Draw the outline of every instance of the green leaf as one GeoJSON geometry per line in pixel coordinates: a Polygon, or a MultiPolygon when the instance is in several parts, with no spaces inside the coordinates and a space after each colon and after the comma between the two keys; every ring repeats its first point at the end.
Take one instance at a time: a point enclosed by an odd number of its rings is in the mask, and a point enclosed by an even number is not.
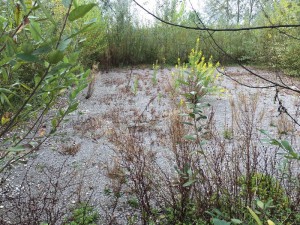
{"type": "Polygon", "coordinates": [[[92,3],[88,4],[87,4],[79,6],[70,12],[69,18],[67,18],[71,21],[74,21],[85,16],[95,5],[96,7],[96,4],[92,3]]]}
{"type": "Polygon", "coordinates": [[[193,124],[189,122],[182,122],[182,124],[193,126],[193,124]]]}
{"type": "Polygon", "coordinates": [[[77,0],[73,0],[73,3],[76,9],[78,7],[78,3],[77,0]]]}
{"type": "Polygon", "coordinates": [[[23,45],[22,43],[21,49],[22,47],[22,51],[26,54],[31,54],[34,50],[34,48],[32,44],[28,43],[24,43],[23,45]]]}
{"type": "Polygon", "coordinates": [[[222,220],[215,218],[214,217],[212,221],[214,225],[230,225],[230,222],[224,221],[226,220],[222,220]]]}
{"type": "Polygon", "coordinates": [[[33,5],[32,4],[32,0],[24,0],[24,3],[26,7],[26,12],[27,12],[31,9],[33,5]]]}
{"type": "Polygon", "coordinates": [[[260,142],[268,144],[270,143],[270,139],[268,138],[264,138],[260,140],[262,141],[260,142]]]}
{"type": "Polygon", "coordinates": [[[196,180],[191,180],[187,181],[187,182],[183,184],[183,187],[187,187],[192,185],[192,184],[196,182],[196,180]]]}
{"type": "Polygon", "coordinates": [[[177,83],[178,82],[181,84],[185,85],[189,85],[190,84],[186,81],[181,79],[177,79],[177,83]]]}
{"type": "Polygon", "coordinates": [[[35,76],[34,79],[35,86],[37,86],[41,79],[41,77],[37,76],[35,76]]]}
{"type": "Polygon", "coordinates": [[[31,54],[23,53],[19,53],[21,54],[17,54],[17,58],[18,58],[24,61],[31,62],[38,62],[39,60],[40,59],[36,56],[31,54]]]}
{"type": "Polygon", "coordinates": [[[69,69],[72,65],[73,64],[65,63],[60,63],[60,64],[53,66],[49,72],[49,75],[54,75],[58,73],[62,74],[61,73],[60,71],[65,71],[69,70],[69,69]]]}
{"type": "Polygon", "coordinates": [[[0,68],[0,75],[2,75],[1,79],[5,82],[7,82],[9,79],[9,74],[8,76],[7,72],[5,68],[0,68]]]}
{"type": "Polygon", "coordinates": [[[59,111],[59,115],[62,116],[66,115],[65,114],[65,113],[61,108],[59,111]]]}
{"type": "Polygon", "coordinates": [[[51,124],[54,129],[56,127],[58,123],[56,118],[55,118],[51,120],[51,124]]]}
{"type": "Polygon", "coordinates": [[[234,224],[242,224],[243,222],[241,220],[237,219],[231,219],[231,222],[234,224]]]}
{"type": "Polygon", "coordinates": [[[270,139],[269,142],[272,146],[273,145],[277,146],[282,147],[281,143],[277,140],[275,139],[270,139]]]}
{"type": "Polygon", "coordinates": [[[247,206],[247,208],[255,221],[256,221],[258,225],[263,225],[262,221],[261,221],[257,215],[251,208],[247,206]]]}
{"type": "Polygon", "coordinates": [[[14,15],[15,22],[18,26],[19,25],[21,21],[22,13],[21,9],[20,4],[16,4],[15,6],[14,15]]]}
{"type": "Polygon", "coordinates": [[[0,15],[0,27],[2,28],[3,27],[3,23],[7,21],[8,20],[4,17],[0,15]]]}
{"type": "Polygon", "coordinates": [[[200,146],[206,145],[207,144],[207,140],[203,140],[201,141],[200,141],[199,145],[200,143],[200,146]]]}
{"type": "Polygon", "coordinates": [[[290,153],[294,152],[293,148],[291,146],[288,141],[284,140],[280,142],[282,143],[281,144],[284,148],[285,149],[290,153]]]}
{"type": "Polygon", "coordinates": [[[90,74],[91,70],[89,69],[85,71],[82,77],[85,78],[87,78],[90,74]]]}
{"type": "Polygon", "coordinates": [[[195,118],[195,114],[193,113],[189,113],[189,115],[191,118],[195,118]]]}
{"type": "Polygon", "coordinates": [[[201,119],[207,119],[207,116],[205,115],[199,115],[201,116],[197,117],[196,121],[199,121],[201,119]]]}
{"type": "Polygon", "coordinates": [[[63,51],[68,47],[72,40],[70,39],[66,39],[62,41],[61,41],[58,46],[58,50],[63,51]]]}
{"type": "Polygon", "coordinates": [[[273,205],[273,199],[269,199],[265,204],[265,209],[271,208],[275,207],[273,205]]]}
{"type": "Polygon", "coordinates": [[[15,94],[15,93],[9,90],[10,89],[0,88],[0,93],[14,94],[15,94]]]}
{"type": "Polygon", "coordinates": [[[79,103],[77,102],[73,104],[68,108],[67,113],[70,113],[76,110],[78,106],[79,103]]]}
{"type": "Polygon", "coordinates": [[[2,67],[4,65],[9,63],[13,58],[14,57],[7,57],[3,58],[0,62],[0,67],[2,67]]]}
{"type": "Polygon", "coordinates": [[[6,40],[6,52],[8,57],[11,57],[15,55],[16,49],[16,45],[12,38],[8,37],[6,40]]]}
{"type": "Polygon", "coordinates": [[[195,135],[185,135],[183,138],[187,140],[195,141],[196,139],[195,135]]]}
{"type": "Polygon", "coordinates": [[[40,24],[33,21],[30,22],[30,27],[29,29],[31,33],[32,37],[35,41],[40,41],[42,39],[41,32],[40,24]]]}
{"type": "Polygon", "coordinates": [[[216,215],[221,216],[223,216],[223,214],[220,210],[215,208],[214,210],[213,208],[213,212],[217,213],[216,214],[216,215]]]}
{"type": "Polygon", "coordinates": [[[260,132],[265,135],[269,137],[268,131],[263,129],[259,129],[260,132]]]}
{"type": "Polygon", "coordinates": [[[80,30],[77,32],[73,34],[69,37],[66,39],[70,39],[82,33],[83,33],[88,30],[88,28],[92,26],[94,24],[88,24],[88,25],[84,27],[80,30]]]}
{"type": "Polygon", "coordinates": [[[62,52],[58,50],[55,50],[49,54],[48,57],[48,62],[51,64],[56,64],[62,60],[64,56],[63,52],[62,52]]]}
{"type": "Polygon", "coordinates": [[[6,96],[2,93],[0,95],[0,102],[3,106],[5,102],[5,100],[3,96],[6,96]]]}
{"type": "Polygon", "coordinates": [[[187,171],[187,173],[191,178],[192,174],[192,171],[190,167],[187,171]]]}
{"type": "Polygon", "coordinates": [[[33,54],[43,54],[51,52],[53,48],[52,47],[55,43],[56,45],[57,40],[55,37],[54,39],[48,42],[46,42],[40,45],[40,47],[35,50],[34,50],[33,54]]]}
{"type": "Polygon", "coordinates": [[[93,23],[97,22],[97,18],[94,18],[84,23],[84,25],[95,24],[93,23]]]}
{"type": "Polygon", "coordinates": [[[262,209],[264,209],[264,203],[263,202],[258,200],[257,202],[257,206],[262,209]]]}
{"type": "Polygon", "coordinates": [[[20,152],[25,150],[24,146],[20,145],[16,145],[18,146],[8,148],[8,150],[6,151],[13,152],[20,152]]]}
{"type": "Polygon", "coordinates": [[[205,115],[200,115],[200,118],[202,119],[206,119],[209,118],[205,115]]]}
{"type": "Polygon", "coordinates": [[[180,113],[179,116],[190,116],[188,114],[184,113],[180,113]]]}
{"type": "Polygon", "coordinates": [[[275,225],[275,223],[271,220],[267,220],[268,225],[275,225]]]}
{"type": "Polygon", "coordinates": [[[6,102],[12,109],[13,107],[11,103],[7,97],[4,93],[1,93],[0,95],[1,99],[1,103],[4,104],[6,102]]]}
{"type": "Polygon", "coordinates": [[[25,89],[29,91],[32,91],[32,89],[27,85],[23,83],[21,83],[21,86],[25,89]]]}

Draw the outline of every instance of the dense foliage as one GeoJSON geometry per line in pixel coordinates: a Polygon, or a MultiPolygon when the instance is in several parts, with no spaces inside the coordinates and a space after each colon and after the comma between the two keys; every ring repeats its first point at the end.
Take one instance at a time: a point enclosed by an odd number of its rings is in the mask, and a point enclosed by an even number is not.
{"type": "MultiPolygon", "coordinates": [[[[284,28],[229,32],[219,32],[211,34],[217,43],[222,49],[217,48],[207,31],[188,30],[168,25],[157,20],[145,22],[139,14],[135,12],[138,8],[134,3],[128,0],[120,1],[105,1],[102,7],[102,15],[106,24],[106,31],[99,25],[97,30],[99,37],[105,36],[106,44],[104,49],[98,48],[98,52],[92,52],[103,56],[101,63],[104,67],[111,66],[130,65],[143,63],[152,64],[157,60],[161,64],[167,63],[173,65],[177,62],[179,56],[183,62],[187,60],[188,53],[197,37],[200,37],[202,50],[208,59],[212,54],[215,60],[225,64],[238,62],[243,63],[260,65],[264,67],[271,67],[294,76],[299,75],[299,57],[297,53],[299,49],[299,38],[300,34],[298,28],[284,28]]],[[[166,21],[176,24],[202,28],[201,20],[207,27],[222,28],[232,28],[279,25],[286,24],[297,24],[299,20],[299,15],[300,8],[299,3],[290,0],[268,1],[223,0],[221,5],[219,1],[207,1],[204,9],[197,14],[191,9],[189,2],[185,1],[169,0],[158,4],[154,14],[166,21]]],[[[145,11],[140,12],[145,15],[145,11]]]]}
{"type": "Polygon", "coordinates": [[[79,41],[80,35],[87,31],[94,21],[86,22],[79,20],[93,8],[96,4],[80,4],[76,3],[74,8],[72,1],[60,3],[53,1],[45,3],[28,1],[15,4],[11,1],[7,1],[2,9],[0,29],[1,34],[0,61],[0,100],[0,107],[1,127],[0,131],[1,143],[1,152],[0,171],[18,159],[22,158],[23,153],[38,148],[40,144],[44,142],[48,136],[53,134],[66,115],[76,110],[78,104],[76,98],[77,94],[86,87],[89,70],[85,71],[78,61],[80,56],[79,41]],[[67,95],[69,96],[57,110],[53,110],[59,99],[67,95]]]}

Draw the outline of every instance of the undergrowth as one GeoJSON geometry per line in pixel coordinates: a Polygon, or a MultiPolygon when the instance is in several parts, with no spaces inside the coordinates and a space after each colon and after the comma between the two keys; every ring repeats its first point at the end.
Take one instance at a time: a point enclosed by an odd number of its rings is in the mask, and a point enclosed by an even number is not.
{"type": "MultiPolygon", "coordinates": [[[[232,124],[233,135],[230,131],[222,133],[215,122],[213,109],[206,100],[206,94],[224,92],[214,84],[217,79],[215,72],[215,65],[209,59],[208,63],[197,48],[191,52],[189,63],[180,65],[170,78],[168,89],[169,95],[173,102],[171,111],[168,117],[167,130],[159,130],[157,135],[163,137],[163,148],[159,147],[155,148],[145,144],[149,142],[158,142],[148,133],[138,131],[139,122],[132,129],[121,128],[116,122],[114,130],[110,134],[110,141],[114,144],[115,160],[108,173],[111,180],[111,189],[114,194],[113,199],[120,204],[123,198],[127,198],[125,206],[131,213],[127,220],[128,224],[261,224],[265,222],[269,224],[299,224],[299,180],[296,170],[290,169],[298,165],[298,161],[287,161],[277,153],[281,151],[268,146],[263,146],[258,140],[262,139],[262,135],[257,129],[257,124],[262,123],[265,113],[257,111],[259,99],[258,94],[251,97],[241,94],[231,102],[232,124]],[[287,167],[281,168],[284,160],[287,167]],[[224,141],[224,139],[234,139],[231,141],[224,141]]],[[[126,124],[126,120],[121,122],[126,124]]],[[[116,208],[121,207],[116,204],[116,208]]]]}
{"type": "MultiPolygon", "coordinates": [[[[98,207],[94,207],[95,196],[82,197],[84,181],[78,178],[78,170],[71,173],[64,171],[65,164],[57,170],[40,165],[36,167],[47,180],[37,189],[24,178],[25,190],[12,198],[9,194],[2,196],[3,200],[9,207],[1,211],[1,223],[6,224],[39,224],[44,221],[50,224],[86,225],[99,224],[153,224],[198,225],[213,224],[217,225],[240,224],[284,224],[291,225],[300,223],[299,206],[300,197],[298,168],[300,159],[299,154],[285,141],[275,139],[265,131],[258,131],[258,124],[263,124],[265,112],[258,112],[259,94],[248,96],[242,93],[230,101],[231,113],[231,121],[226,121],[224,127],[215,118],[215,111],[207,94],[221,95],[224,91],[215,84],[219,81],[216,66],[211,59],[206,60],[199,48],[199,40],[196,47],[190,54],[188,63],[179,63],[167,82],[165,89],[166,93],[151,97],[144,110],[140,112],[135,108],[131,117],[124,117],[118,107],[108,112],[101,118],[96,116],[87,118],[74,126],[74,130],[80,131],[81,136],[91,136],[94,141],[103,136],[109,140],[109,146],[113,151],[113,159],[100,169],[109,181],[102,193],[106,200],[98,205],[101,209],[101,217],[98,213],[98,207]],[[170,109],[167,114],[162,115],[149,107],[157,98],[160,103],[168,97],[170,101],[170,109]],[[111,128],[97,134],[104,125],[106,120],[112,122],[111,128]],[[60,179],[65,172],[69,179],[60,179]],[[66,200],[65,192],[72,193],[66,200]],[[144,114],[151,112],[151,119],[144,114]],[[155,127],[160,122],[161,128],[155,127]],[[226,128],[228,122],[231,129],[226,128]],[[270,143],[278,147],[270,147],[270,143]],[[158,116],[154,117],[155,112],[158,116]]],[[[145,77],[139,76],[132,77],[132,73],[127,78],[128,82],[122,93],[135,98],[145,81],[145,77]]],[[[72,158],[85,146],[73,143],[75,145],[62,145],[62,153],[72,158]]],[[[279,118],[277,127],[278,135],[286,135],[281,131],[294,132],[289,126],[284,126],[286,118],[279,118]]],[[[157,64],[149,83],[158,88],[161,80],[157,64]]],[[[105,104],[111,103],[114,96],[105,97],[105,104]]]]}

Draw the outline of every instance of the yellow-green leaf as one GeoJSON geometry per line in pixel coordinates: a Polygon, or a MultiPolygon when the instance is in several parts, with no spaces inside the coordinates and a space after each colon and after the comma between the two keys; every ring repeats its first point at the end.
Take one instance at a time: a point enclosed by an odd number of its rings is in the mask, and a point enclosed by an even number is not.
{"type": "Polygon", "coordinates": [[[17,3],[15,7],[14,15],[15,21],[17,26],[20,24],[22,16],[21,9],[21,8],[20,4],[17,3]]]}
{"type": "Polygon", "coordinates": [[[32,7],[32,0],[24,0],[24,1],[26,8],[27,13],[32,7]]]}
{"type": "Polygon", "coordinates": [[[62,60],[64,56],[63,54],[64,53],[58,50],[56,50],[52,52],[48,55],[48,62],[51,64],[56,64],[62,60]]]}
{"type": "Polygon", "coordinates": [[[41,40],[42,39],[41,32],[40,24],[33,21],[30,21],[30,31],[33,39],[37,41],[41,40]]]}
{"type": "Polygon", "coordinates": [[[23,52],[27,54],[31,54],[34,50],[34,48],[32,44],[28,43],[23,43],[21,47],[23,52]]]}
{"type": "Polygon", "coordinates": [[[79,6],[73,10],[71,12],[68,19],[71,21],[74,21],[85,16],[86,14],[87,13],[95,6],[97,5],[93,3],[89,3],[91,4],[87,4],[79,6]]]}
{"type": "Polygon", "coordinates": [[[4,114],[1,119],[1,125],[3,125],[10,121],[10,114],[8,113],[4,113],[4,114]]]}
{"type": "Polygon", "coordinates": [[[262,221],[261,221],[257,215],[251,208],[247,206],[247,208],[254,219],[257,223],[259,225],[263,225],[262,221]]]}
{"type": "Polygon", "coordinates": [[[275,223],[273,221],[269,220],[267,220],[268,225],[275,225],[275,223]]]}

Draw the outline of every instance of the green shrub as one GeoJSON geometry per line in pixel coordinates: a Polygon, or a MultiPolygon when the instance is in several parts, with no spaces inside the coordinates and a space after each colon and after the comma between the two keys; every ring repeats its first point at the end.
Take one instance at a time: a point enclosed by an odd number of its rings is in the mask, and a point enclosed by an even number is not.
{"type": "Polygon", "coordinates": [[[216,68],[219,64],[218,63],[214,64],[212,61],[212,57],[207,61],[204,56],[200,48],[200,39],[197,39],[196,43],[196,47],[190,52],[188,59],[189,59],[188,63],[181,63],[179,58],[178,61],[178,65],[175,67],[178,68],[178,72],[173,73],[173,77],[175,85],[175,89],[180,87],[184,95],[188,102],[193,102],[197,101],[196,99],[192,100],[193,96],[198,98],[202,97],[208,93],[211,93],[219,90],[215,84],[218,78],[218,74],[216,74],[216,68]]]}
{"type": "Polygon", "coordinates": [[[85,68],[91,68],[94,63],[106,64],[107,62],[102,58],[109,57],[104,55],[108,48],[107,37],[107,22],[102,14],[101,9],[98,5],[97,7],[93,8],[90,13],[86,16],[79,27],[84,27],[82,26],[91,25],[87,29],[88,32],[85,32],[81,37],[78,44],[80,49],[80,61],[85,68]]]}
{"type": "Polygon", "coordinates": [[[255,198],[257,198],[264,202],[268,202],[267,201],[272,199],[274,204],[281,204],[284,208],[288,206],[289,202],[284,190],[277,180],[269,175],[267,175],[259,173],[256,173],[251,176],[249,184],[246,182],[248,182],[245,176],[241,177],[238,181],[238,183],[241,188],[240,196],[243,197],[250,194],[255,198]],[[251,193],[248,192],[250,191],[251,193]]]}
{"type": "Polygon", "coordinates": [[[66,225],[95,225],[99,218],[99,215],[94,208],[86,203],[80,203],[72,212],[72,214],[65,224],[66,225]]]}
{"type": "MultiPolygon", "coordinates": [[[[282,221],[285,221],[284,225],[291,223],[296,219],[297,215],[292,212],[292,207],[289,199],[285,191],[278,181],[274,177],[264,174],[256,173],[251,176],[249,183],[244,176],[239,179],[239,185],[241,188],[240,195],[241,199],[247,199],[250,195],[253,202],[248,203],[250,207],[250,205],[257,206],[254,204],[255,200],[259,202],[270,203],[271,207],[268,207],[268,210],[264,212],[264,216],[270,218],[277,224],[281,224],[282,221]]],[[[264,210],[264,207],[258,205],[258,209],[264,210]]]]}
{"type": "Polygon", "coordinates": [[[66,1],[62,3],[53,0],[45,3],[27,1],[23,4],[8,1],[0,6],[1,11],[0,18],[0,98],[0,117],[1,121],[0,136],[3,140],[0,144],[0,148],[5,150],[0,160],[0,172],[12,163],[14,157],[21,158],[26,143],[34,150],[48,137],[54,133],[66,115],[76,110],[78,105],[76,97],[87,85],[88,72],[78,63],[79,51],[77,43],[80,34],[82,35],[90,24],[84,24],[78,28],[76,23],[93,8],[96,4],[85,4],[73,6],[71,2],[66,1]],[[69,95],[63,108],[51,111],[51,115],[48,114],[60,97],[67,92],[69,95]],[[39,132],[39,128],[43,123],[48,124],[49,132],[42,135],[38,142],[32,141],[39,132]],[[16,127],[23,129],[24,133],[14,132],[16,127]]]}

